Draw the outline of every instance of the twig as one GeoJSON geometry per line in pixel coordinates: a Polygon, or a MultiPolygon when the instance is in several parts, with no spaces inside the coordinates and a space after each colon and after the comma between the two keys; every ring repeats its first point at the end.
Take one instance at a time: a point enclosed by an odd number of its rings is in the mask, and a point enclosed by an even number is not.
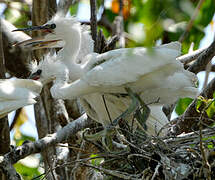
{"type": "Polygon", "coordinates": [[[151,179],[152,180],[154,180],[157,174],[160,174],[158,172],[159,168],[161,165],[159,162],[156,167],[153,175],[151,179]]]}
{"type": "Polygon", "coordinates": [[[85,166],[93,168],[103,172],[106,174],[116,177],[118,177],[118,178],[127,180],[127,179],[131,180],[135,180],[138,178],[133,176],[135,175],[120,172],[120,171],[109,170],[104,168],[100,167],[85,163],[81,162],[79,163],[85,166]]]}
{"type": "Polygon", "coordinates": [[[206,87],[208,83],[209,76],[211,69],[212,64],[211,61],[206,65],[205,77],[203,87],[203,89],[206,88],[206,87]]]}
{"type": "Polygon", "coordinates": [[[20,114],[22,110],[22,108],[18,108],[20,109],[17,109],[14,117],[12,122],[10,126],[10,132],[12,130],[15,125],[20,114]]]}
{"type": "Polygon", "coordinates": [[[86,142],[85,141],[83,138],[80,146],[80,150],[77,155],[76,161],[77,161],[75,164],[73,169],[72,170],[71,174],[73,174],[73,176],[74,180],[76,180],[76,171],[80,164],[78,161],[80,160],[80,158],[81,152],[84,147],[86,142]]]}
{"type": "Polygon", "coordinates": [[[196,7],[194,12],[187,26],[186,27],[186,28],[183,34],[180,36],[179,41],[179,42],[183,42],[190,30],[191,30],[193,23],[197,16],[203,3],[205,0],[199,0],[197,7],[196,7]]]}
{"type": "Polygon", "coordinates": [[[207,177],[207,180],[211,180],[211,169],[210,164],[209,164],[206,156],[205,149],[203,143],[202,128],[203,128],[202,125],[202,119],[204,112],[205,111],[207,107],[205,107],[202,111],[200,116],[199,119],[199,135],[200,143],[199,141],[200,149],[203,161],[203,169],[205,177],[207,177]]]}

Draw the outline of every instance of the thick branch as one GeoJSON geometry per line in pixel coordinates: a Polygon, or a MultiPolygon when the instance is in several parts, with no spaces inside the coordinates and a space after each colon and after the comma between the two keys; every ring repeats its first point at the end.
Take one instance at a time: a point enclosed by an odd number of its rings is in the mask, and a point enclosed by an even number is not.
{"type": "MultiPolygon", "coordinates": [[[[51,134],[37,141],[33,142],[28,142],[23,144],[23,145],[16,148],[12,151],[3,156],[5,159],[9,159],[7,163],[9,163],[13,164],[31,154],[38,153],[51,146],[56,146],[57,143],[62,143],[60,142],[66,141],[71,137],[73,136],[79,131],[85,128],[89,127],[92,122],[92,120],[88,118],[86,114],[85,114],[81,116],[81,117],[74,121],[70,123],[61,129],[57,132],[53,134],[51,134]]],[[[3,165],[1,164],[6,162],[2,162],[0,164],[1,167],[3,165]]]]}
{"type": "Polygon", "coordinates": [[[209,47],[203,52],[201,54],[198,58],[187,70],[192,72],[196,74],[199,72],[203,70],[205,70],[206,66],[215,55],[215,41],[213,41],[209,47]]]}

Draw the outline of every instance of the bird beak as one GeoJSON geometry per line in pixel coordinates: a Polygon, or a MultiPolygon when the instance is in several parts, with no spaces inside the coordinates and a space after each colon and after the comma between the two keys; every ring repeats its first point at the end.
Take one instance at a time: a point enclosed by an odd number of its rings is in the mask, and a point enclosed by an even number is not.
{"type": "Polygon", "coordinates": [[[32,31],[36,31],[41,30],[47,32],[47,31],[52,32],[53,29],[49,26],[51,25],[45,24],[47,25],[37,26],[33,26],[25,28],[19,28],[12,31],[12,32],[21,31],[26,31],[24,32],[32,31]]]}
{"type": "Polygon", "coordinates": [[[21,31],[26,31],[24,32],[33,31],[37,31],[41,30],[41,31],[46,33],[46,35],[44,36],[34,38],[13,44],[13,46],[22,46],[23,48],[27,48],[32,50],[45,48],[62,47],[63,45],[63,40],[61,39],[55,38],[55,36],[53,32],[53,27],[50,26],[52,25],[47,24],[46,25],[38,26],[34,26],[26,28],[21,28],[13,30],[12,32],[21,31]],[[52,33],[53,35],[51,39],[47,39],[46,37],[47,33],[52,33]]]}
{"type": "Polygon", "coordinates": [[[29,79],[36,80],[40,79],[40,75],[36,72],[34,73],[33,73],[27,78],[29,79]]]}
{"type": "Polygon", "coordinates": [[[41,36],[43,37],[38,37],[27,40],[13,44],[13,46],[22,46],[24,48],[28,48],[32,50],[40,49],[45,48],[59,47],[57,46],[60,46],[56,44],[59,44],[57,43],[62,41],[61,39],[51,40],[46,40],[45,37],[41,36]]]}

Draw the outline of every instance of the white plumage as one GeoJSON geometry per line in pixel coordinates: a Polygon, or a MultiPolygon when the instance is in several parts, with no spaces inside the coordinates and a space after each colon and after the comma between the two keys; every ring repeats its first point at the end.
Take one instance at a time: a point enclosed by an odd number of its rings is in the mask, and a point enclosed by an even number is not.
{"type": "Polygon", "coordinates": [[[161,109],[162,105],[168,103],[172,103],[180,97],[195,97],[197,90],[194,86],[195,75],[185,70],[180,62],[176,61],[176,57],[180,55],[181,48],[180,43],[175,42],[159,46],[151,49],[141,48],[127,48],[114,50],[101,54],[92,53],[93,47],[93,42],[89,35],[89,33],[85,26],[81,26],[74,18],[63,18],[59,16],[55,16],[52,20],[47,23],[42,28],[47,28],[54,24],[53,28],[48,28],[52,32],[39,41],[29,40],[22,43],[26,46],[36,48],[42,48],[50,46],[55,47],[64,46],[56,55],[52,56],[48,55],[34,71],[35,73],[38,69],[42,69],[41,79],[50,79],[56,78],[55,82],[51,90],[53,98],[71,99],[81,97],[81,102],[85,110],[90,117],[106,126],[110,123],[107,111],[106,111],[102,97],[104,95],[112,121],[128,108],[130,101],[130,97],[120,95],[126,93],[124,87],[129,87],[134,92],[140,95],[144,102],[149,103],[155,102],[159,98],[160,100],[158,104],[150,105],[151,113],[147,122],[149,134],[154,135],[156,126],[158,130],[168,122],[161,109]]]}
{"type": "Polygon", "coordinates": [[[42,84],[40,82],[28,79],[1,79],[0,82],[0,118],[4,117],[5,116],[10,112],[27,105],[35,104],[36,102],[35,98],[40,94],[42,88],[42,84]]]}

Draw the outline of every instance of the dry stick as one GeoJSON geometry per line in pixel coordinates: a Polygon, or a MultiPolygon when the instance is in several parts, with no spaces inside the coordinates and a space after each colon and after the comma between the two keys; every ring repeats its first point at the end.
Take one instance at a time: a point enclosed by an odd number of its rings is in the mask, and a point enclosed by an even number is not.
{"type": "Polygon", "coordinates": [[[187,26],[186,25],[186,29],[182,35],[180,36],[179,41],[179,42],[183,42],[190,30],[191,30],[193,23],[197,16],[202,5],[205,0],[199,0],[198,4],[189,22],[187,26]]]}
{"type": "Polygon", "coordinates": [[[136,180],[137,178],[132,177],[132,175],[125,173],[123,173],[119,171],[114,170],[110,170],[97,166],[96,166],[89,164],[81,162],[79,163],[81,164],[88,167],[96,169],[96,170],[104,172],[104,173],[115,177],[119,177],[117,178],[128,180],[126,179],[132,180],[136,180]]]}
{"type": "Polygon", "coordinates": [[[208,83],[209,75],[211,71],[212,62],[210,61],[206,66],[205,79],[204,80],[203,89],[206,88],[206,87],[208,83]]]}
{"type": "Polygon", "coordinates": [[[70,174],[73,174],[73,179],[76,180],[76,171],[80,165],[80,162],[79,164],[78,160],[80,160],[81,152],[82,149],[83,151],[86,142],[85,141],[83,138],[81,143],[79,152],[78,152],[76,160],[77,162],[75,164],[73,170],[72,168],[72,173],[70,174]]]}
{"type": "Polygon", "coordinates": [[[10,126],[10,131],[13,129],[17,121],[19,116],[21,113],[23,109],[24,108],[20,108],[16,110],[16,113],[10,126]]]}
{"type": "Polygon", "coordinates": [[[205,150],[202,139],[203,139],[202,132],[202,120],[203,114],[206,109],[207,108],[204,108],[201,113],[201,114],[199,118],[199,133],[200,145],[200,149],[203,161],[203,170],[205,167],[207,172],[205,173],[204,174],[207,179],[207,180],[211,180],[211,174],[210,176],[211,168],[206,156],[205,150]]]}

